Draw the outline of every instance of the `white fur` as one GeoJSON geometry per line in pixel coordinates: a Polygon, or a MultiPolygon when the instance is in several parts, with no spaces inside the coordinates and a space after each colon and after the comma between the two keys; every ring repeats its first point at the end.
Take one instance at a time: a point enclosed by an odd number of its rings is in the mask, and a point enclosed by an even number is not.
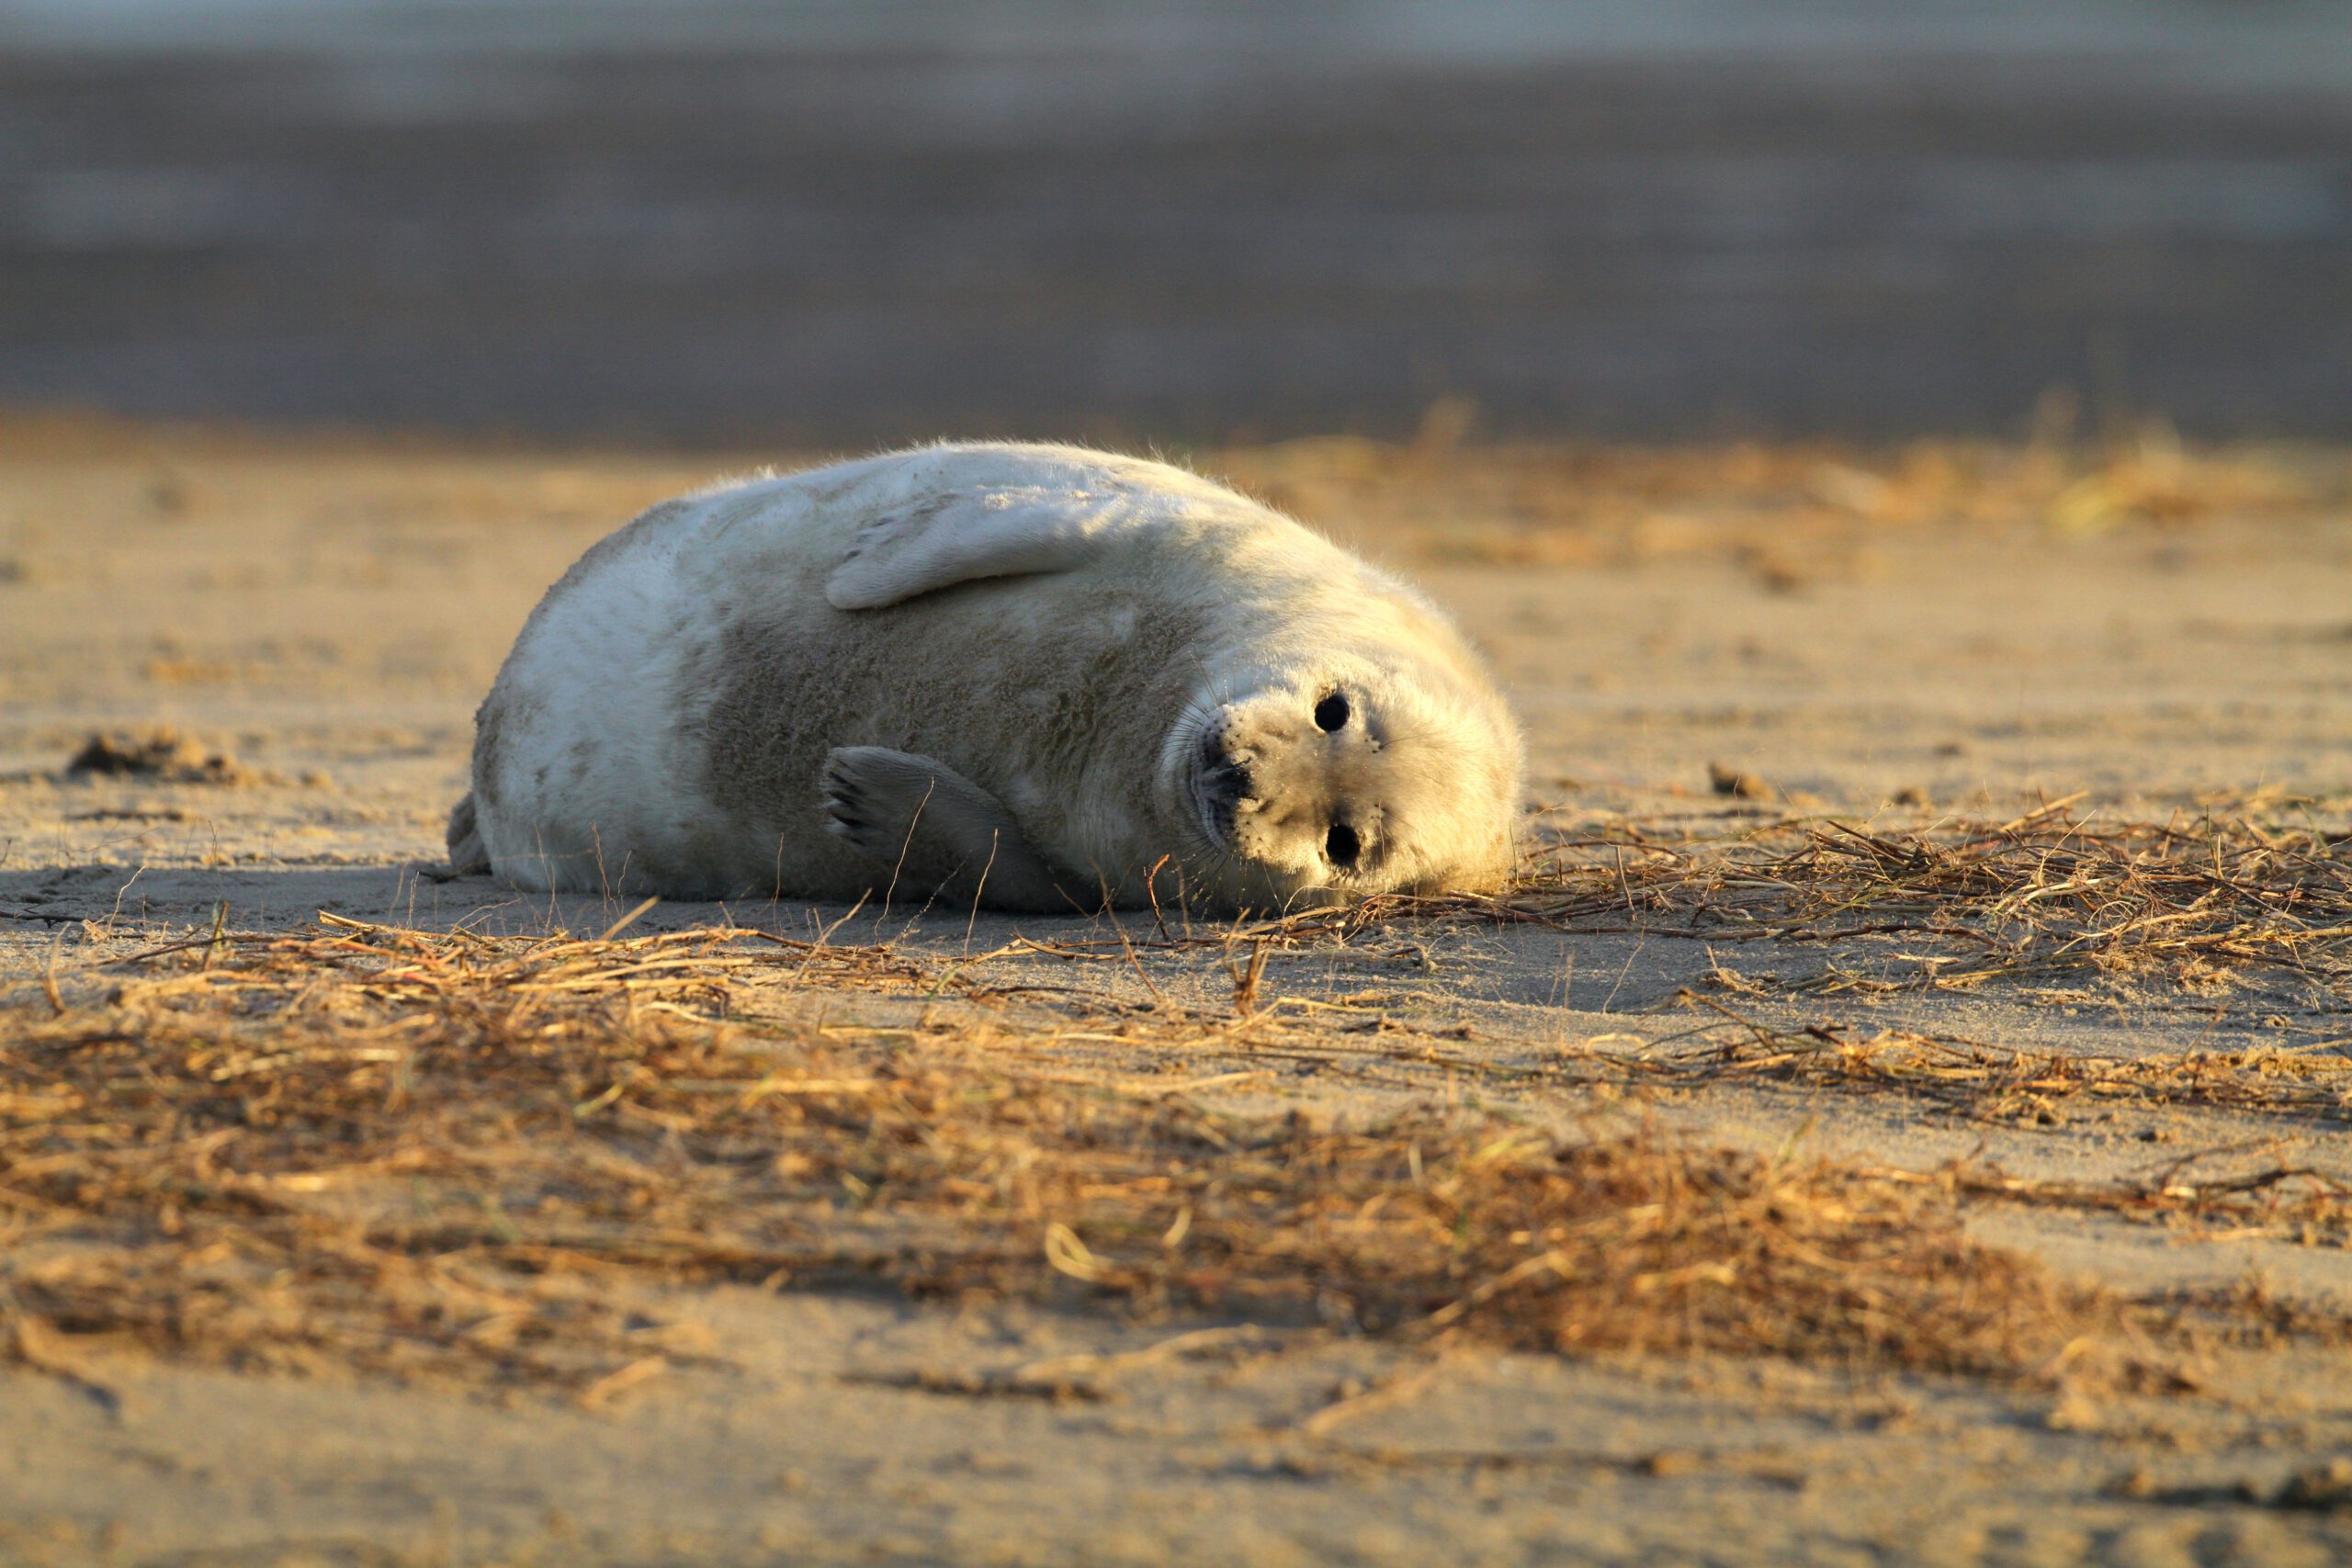
{"type": "Polygon", "coordinates": [[[889,873],[824,831],[817,779],[832,747],[882,747],[937,759],[1002,802],[1033,848],[1067,880],[1133,902],[1163,856],[1190,874],[1196,902],[1227,907],[1347,880],[1312,863],[1318,826],[1269,836],[1267,857],[1246,865],[1204,831],[1191,754],[1211,719],[1267,739],[1323,686],[1344,680],[1398,716],[1385,743],[1366,742],[1348,767],[1390,795],[1379,807],[1399,821],[1395,871],[1360,886],[1491,883],[1508,864],[1519,767],[1517,734],[1475,656],[1421,597],[1302,527],[1196,476],[1159,464],[1066,447],[974,444],[940,446],[714,489],[655,509],[590,552],[534,611],[481,714],[471,803],[482,859],[517,886],[714,897],[854,895],[889,873]]]}

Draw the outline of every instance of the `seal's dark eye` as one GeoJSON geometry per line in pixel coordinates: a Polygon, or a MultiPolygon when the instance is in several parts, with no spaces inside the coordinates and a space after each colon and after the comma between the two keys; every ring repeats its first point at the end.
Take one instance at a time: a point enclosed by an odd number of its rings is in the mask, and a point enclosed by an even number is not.
{"type": "Polygon", "coordinates": [[[1344,694],[1336,692],[1320,700],[1314,711],[1314,719],[1320,730],[1332,733],[1341,728],[1347,724],[1351,715],[1350,705],[1344,694]]]}
{"type": "Polygon", "coordinates": [[[1358,833],[1347,825],[1335,823],[1328,829],[1326,850],[1328,859],[1335,865],[1344,869],[1353,867],[1361,848],[1358,833]]]}

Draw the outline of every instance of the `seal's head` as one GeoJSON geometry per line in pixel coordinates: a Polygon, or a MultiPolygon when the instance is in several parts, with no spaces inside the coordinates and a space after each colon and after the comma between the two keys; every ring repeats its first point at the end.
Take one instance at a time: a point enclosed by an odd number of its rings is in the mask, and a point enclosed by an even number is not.
{"type": "Polygon", "coordinates": [[[1169,734],[1162,751],[1160,787],[1188,847],[1185,872],[1189,887],[1238,906],[1288,908],[1393,892],[1487,891],[1506,881],[1515,862],[1521,746],[1507,710],[1485,682],[1407,663],[1337,655],[1306,660],[1291,669],[1256,671],[1238,693],[1211,692],[1195,698],[1169,734]]]}

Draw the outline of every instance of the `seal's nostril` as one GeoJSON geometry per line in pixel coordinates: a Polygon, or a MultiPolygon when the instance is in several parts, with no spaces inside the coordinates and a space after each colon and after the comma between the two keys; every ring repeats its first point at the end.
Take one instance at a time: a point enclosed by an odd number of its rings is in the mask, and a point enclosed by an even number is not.
{"type": "Polygon", "coordinates": [[[1200,773],[1200,782],[1204,794],[1213,804],[1229,809],[1252,801],[1256,792],[1251,771],[1244,761],[1219,753],[1200,773]]]}

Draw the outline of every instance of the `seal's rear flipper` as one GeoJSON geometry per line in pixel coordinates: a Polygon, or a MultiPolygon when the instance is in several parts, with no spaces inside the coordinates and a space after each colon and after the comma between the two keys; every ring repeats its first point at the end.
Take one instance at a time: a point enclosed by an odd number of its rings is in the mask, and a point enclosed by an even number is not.
{"type": "Polygon", "coordinates": [[[445,874],[442,867],[427,868],[424,874],[435,880],[447,880],[467,875],[489,873],[493,867],[479,832],[474,795],[469,791],[452,809],[446,832],[449,861],[445,874]]]}
{"type": "Polygon", "coordinates": [[[890,873],[886,891],[972,901],[994,908],[1042,911],[1076,911],[1092,907],[1064,888],[1044,860],[1027,845],[1014,818],[997,798],[933,759],[877,747],[836,748],[828,754],[822,775],[826,827],[890,873]]]}

